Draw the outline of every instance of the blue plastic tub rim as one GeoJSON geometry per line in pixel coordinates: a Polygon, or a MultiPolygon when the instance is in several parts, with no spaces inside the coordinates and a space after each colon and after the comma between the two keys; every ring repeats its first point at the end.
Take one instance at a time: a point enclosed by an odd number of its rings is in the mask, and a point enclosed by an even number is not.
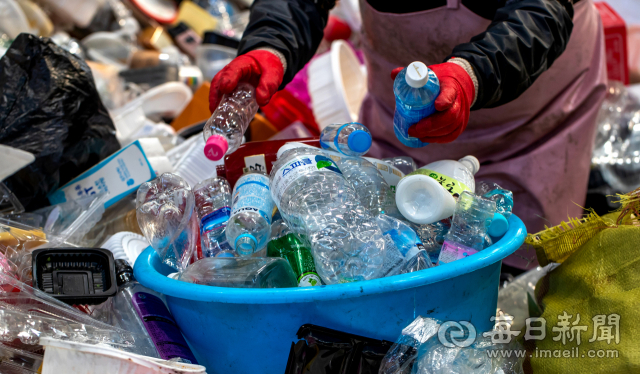
{"type": "Polygon", "coordinates": [[[519,218],[512,214],[509,220],[509,229],[503,237],[491,246],[471,256],[446,264],[422,271],[365,281],[341,284],[299,288],[259,289],[218,287],[194,284],[171,279],[165,276],[171,272],[169,267],[161,263],[155,251],[150,246],[138,256],[134,266],[134,276],[144,286],[168,296],[201,302],[212,302],[246,304],[266,304],[299,303],[350,298],[408,289],[442,281],[486,267],[499,261],[516,251],[523,244],[527,234],[525,226],[519,218]]]}

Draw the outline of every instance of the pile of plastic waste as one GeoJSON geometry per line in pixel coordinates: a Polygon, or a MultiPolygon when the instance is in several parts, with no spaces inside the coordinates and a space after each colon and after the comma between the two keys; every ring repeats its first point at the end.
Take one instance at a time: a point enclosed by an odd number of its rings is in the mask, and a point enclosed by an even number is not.
{"type": "MultiPolygon", "coordinates": [[[[320,116],[321,99],[312,92],[315,83],[325,78],[317,70],[323,55],[336,54],[363,73],[353,50],[360,46],[358,2],[342,0],[333,11],[317,57],[264,107],[257,107],[254,86],[243,84],[225,97],[212,115],[208,108],[209,80],[236,56],[241,35],[248,22],[250,1],[198,0],[189,1],[97,0],[69,1],[39,0],[0,0],[0,43],[0,186],[0,373],[71,372],[89,367],[97,374],[121,364],[122,370],[154,372],[205,373],[167,306],[165,296],[138,283],[132,270],[140,254],[150,246],[177,281],[213,287],[252,288],[322,287],[428,271],[483,251],[508,232],[514,194],[493,183],[474,180],[481,163],[471,155],[458,160],[439,160],[420,167],[408,156],[380,159],[366,156],[373,143],[370,131],[348,113],[320,116]],[[79,354],[68,360],[69,350],[79,354]]],[[[299,331],[298,356],[290,369],[303,367],[317,346],[330,351],[338,344],[371,365],[348,364],[364,373],[388,366],[399,345],[385,342],[305,324],[299,331]]],[[[431,112],[439,86],[433,71],[423,83],[405,71],[396,80],[396,134],[408,144],[417,144],[405,131],[416,119],[431,112]],[[414,89],[431,90],[425,102],[409,102],[414,89]]],[[[441,347],[412,344],[418,355],[416,367],[424,366],[430,351],[441,347]]],[[[446,355],[467,357],[473,352],[461,350],[446,355]]],[[[357,92],[356,104],[363,99],[366,89],[357,92]]],[[[436,324],[419,318],[414,324],[436,324]]]]}

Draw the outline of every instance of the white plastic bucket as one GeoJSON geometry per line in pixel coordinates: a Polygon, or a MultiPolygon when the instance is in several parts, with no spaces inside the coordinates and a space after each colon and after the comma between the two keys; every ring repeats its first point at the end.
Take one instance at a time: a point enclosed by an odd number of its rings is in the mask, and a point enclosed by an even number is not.
{"type": "Polygon", "coordinates": [[[179,374],[185,373],[206,374],[205,366],[167,361],[121,351],[104,345],[92,345],[43,337],[39,343],[45,347],[44,359],[42,369],[42,374],[59,374],[63,373],[84,374],[179,374]]]}
{"type": "Polygon", "coordinates": [[[311,61],[308,72],[308,88],[312,103],[313,114],[321,130],[329,124],[339,123],[347,123],[357,121],[361,105],[367,91],[366,75],[360,64],[358,59],[351,47],[345,42],[341,40],[332,42],[331,51],[311,61]]]}

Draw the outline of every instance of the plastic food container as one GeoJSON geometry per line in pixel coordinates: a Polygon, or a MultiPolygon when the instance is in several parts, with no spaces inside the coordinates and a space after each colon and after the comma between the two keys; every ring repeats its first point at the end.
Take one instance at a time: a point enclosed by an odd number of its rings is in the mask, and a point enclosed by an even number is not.
{"type": "Polygon", "coordinates": [[[419,315],[450,321],[470,321],[479,332],[491,330],[493,323],[489,320],[496,312],[501,260],[520,248],[526,236],[526,228],[519,218],[514,215],[509,218],[510,228],[503,238],[490,247],[472,256],[424,271],[367,281],[336,285],[289,289],[242,289],[213,287],[186,283],[166,278],[173,270],[162,264],[153,249],[149,248],[139,256],[134,268],[134,275],[141,284],[165,295],[170,310],[200,363],[211,373],[282,373],[285,369],[291,344],[296,339],[295,334],[302,324],[312,324],[373,338],[394,341],[404,328],[419,315]]]}
{"type": "Polygon", "coordinates": [[[332,42],[331,51],[311,61],[308,72],[308,87],[311,98],[314,116],[321,130],[328,125],[336,123],[347,123],[357,121],[361,105],[367,91],[367,84],[366,75],[351,47],[345,42],[341,40],[332,42]]]}
{"type": "Polygon", "coordinates": [[[204,366],[162,360],[125,352],[103,345],[92,345],[43,337],[38,342],[45,347],[45,352],[42,370],[42,374],[79,373],[104,374],[202,374],[206,372],[204,366]]]}

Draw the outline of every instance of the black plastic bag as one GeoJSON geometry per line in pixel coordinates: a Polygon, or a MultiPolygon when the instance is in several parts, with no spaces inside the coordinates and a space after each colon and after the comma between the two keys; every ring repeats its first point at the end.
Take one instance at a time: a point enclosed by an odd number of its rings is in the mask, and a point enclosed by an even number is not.
{"type": "Polygon", "coordinates": [[[114,126],[105,107],[101,102],[90,70],[86,63],[56,45],[47,38],[39,38],[30,34],[19,34],[0,61],[0,143],[33,153],[36,157],[35,162],[5,180],[6,184],[28,211],[49,205],[47,195],[119,149],[114,126]]]}
{"type": "Polygon", "coordinates": [[[393,342],[368,338],[309,324],[305,324],[298,330],[297,335],[299,339],[304,339],[292,344],[285,374],[377,374],[382,360],[387,352],[393,344],[393,342]]]}

